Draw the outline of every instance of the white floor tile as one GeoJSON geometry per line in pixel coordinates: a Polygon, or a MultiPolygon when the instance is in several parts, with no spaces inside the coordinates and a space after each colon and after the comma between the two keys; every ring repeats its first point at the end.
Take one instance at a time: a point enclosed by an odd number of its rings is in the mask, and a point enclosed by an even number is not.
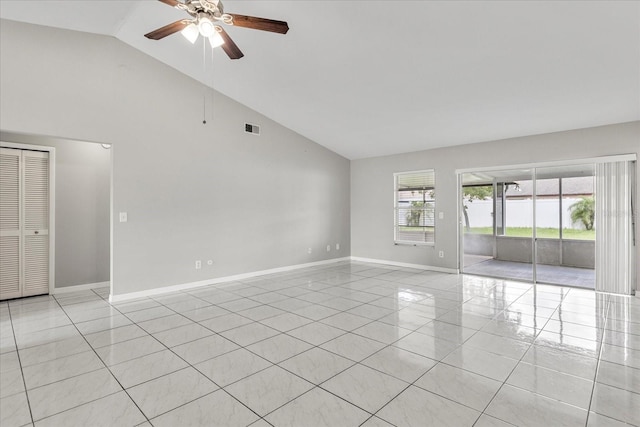
{"type": "Polygon", "coordinates": [[[322,388],[342,398],[371,413],[375,413],[394,397],[409,385],[408,384],[395,378],[365,366],[357,364],[325,382],[321,384],[322,388]]]}
{"type": "Polygon", "coordinates": [[[87,403],[122,390],[120,386],[107,369],[102,369],[96,371],[73,377],[41,387],[29,390],[28,393],[32,414],[35,421],[65,411],[81,404],[87,403]]]}
{"type": "Polygon", "coordinates": [[[247,346],[257,342],[280,334],[280,332],[259,323],[253,323],[223,332],[222,331],[221,335],[237,344],[241,346],[247,346]]]}
{"type": "Polygon", "coordinates": [[[357,335],[350,333],[346,334],[327,342],[319,347],[352,360],[358,362],[366,358],[386,346],[385,344],[357,335]]]}
{"type": "Polygon", "coordinates": [[[409,383],[413,382],[438,363],[436,361],[402,349],[393,346],[389,346],[375,353],[362,361],[360,363],[409,383]]]}
{"type": "Polygon", "coordinates": [[[195,426],[210,426],[243,427],[248,426],[260,418],[221,389],[170,411],[152,420],[154,427],[195,426]]]}
{"type": "Polygon", "coordinates": [[[189,365],[169,350],[163,350],[158,352],[147,355],[118,364],[111,366],[110,369],[113,374],[125,389],[182,369],[189,365]]]}
{"type": "Polygon", "coordinates": [[[172,351],[181,357],[189,363],[193,365],[218,356],[225,353],[232,351],[240,347],[239,346],[225,338],[216,334],[180,345],[173,347],[172,351]]]}
{"type": "Polygon", "coordinates": [[[266,419],[275,427],[297,427],[301,426],[314,427],[358,426],[370,416],[368,413],[341,399],[319,388],[315,388],[299,397],[268,415],[266,419]]]}
{"type": "Polygon", "coordinates": [[[479,412],[419,388],[411,386],[378,412],[377,416],[395,425],[413,427],[459,427],[472,426],[479,416],[479,412]]]}
{"type": "Polygon", "coordinates": [[[200,339],[213,334],[212,331],[198,324],[193,323],[153,334],[154,337],[167,347],[172,347],[200,339]]]}
{"type": "Polygon", "coordinates": [[[588,410],[593,386],[593,381],[577,377],[535,365],[520,362],[508,379],[507,384],[527,390],[537,394],[561,401],[588,410]]]}
{"type": "Polygon", "coordinates": [[[640,394],[633,393],[603,384],[596,383],[591,406],[591,411],[621,421],[634,425],[640,425],[640,411],[637,410],[640,408],[640,394]]]}
{"type": "Polygon", "coordinates": [[[119,392],[103,398],[93,401],[44,419],[36,423],[36,427],[57,427],[61,426],[70,427],[83,427],[87,426],[98,427],[125,426],[135,426],[145,422],[146,418],[124,392],[119,392]]]}
{"type": "Polygon", "coordinates": [[[441,363],[434,367],[415,382],[415,385],[428,391],[470,407],[479,411],[483,411],[500,388],[502,383],[468,371],[441,363]]]}
{"type": "Polygon", "coordinates": [[[273,366],[226,387],[225,390],[246,405],[252,409],[262,417],[314,387],[312,384],[292,374],[277,366],[273,366]]]}
{"type": "Polygon", "coordinates": [[[144,383],[129,389],[128,393],[148,418],[153,418],[184,404],[199,398],[214,391],[219,388],[214,383],[191,367],[189,367],[144,383]]]}
{"type": "Polygon", "coordinates": [[[195,368],[212,380],[222,388],[228,385],[269,367],[272,366],[272,363],[242,348],[238,349],[195,365],[195,368]]]}
{"type": "Polygon", "coordinates": [[[85,352],[55,359],[51,361],[25,367],[23,371],[26,385],[28,389],[35,388],[82,374],[104,368],[104,365],[98,356],[92,351],[85,352]]]}
{"type": "Polygon", "coordinates": [[[415,353],[434,360],[441,360],[458,347],[459,345],[453,341],[443,339],[430,336],[416,332],[415,332],[394,343],[393,346],[415,353]]]}
{"type": "Polygon", "coordinates": [[[518,426],[526,427],[553,426],[584,426],[587,418],[587,411],[568,404],[507,385],[500,390],[485,412],[490,415],[518,426]]]}
{"type": "Polygon", "coordinates": [[[143,329],[136,325],[128,325],[104,331],[85,335],[85,338],[90,345],[94,348],[104,347],[105,346],[148,335],[143,329]]]}
{"type": "Polygon", "coordinates": [[[444,363],[464,369],[499,381],[505,381],[517,364],[518,360],[513,359],[493,354],[477,348],[462,346],[455,350],[442,360],[444,363]]]}
{"type": "Polygon", "coordinates": [[[623,365],[616,364],[604,361],[601,361],[598,369],[597,382],[629,391],[640,394],[640,369],[637,369],[623,365]]]}
{"type": "Polygon", "coordinates": [[[130,360],[149,354],[166,349],[164,346],[151,336],[142,337],[103,347],[96,349],[96,352],[108,367],[130,360]]]}
{"type": "Polygon", "coordinates": [[[288,331],[287,334],[295,337],[314,345],[320,345],[326,342],[345,334],[345,331],[319,322],[316,322],[288,331]]]}
{"type": "Polygon", "coordinates": [[[597,359],[591,357],[569,352],[565,352],[559,349],[538,345],[532,345],[521,361],[565,373],[586,379],[593,380],[596,371],[597,363],[597,359]]]}
{"type": "Polygon", "coordinates": [[[0,425],[5,426],[23,426],[30,423],[32,421],[26,394],[23,392],[0,399],[0,425]]]}
{"type": "Polygon", "coordinates": [[[275,364],[279,363],[311,348],[311,345],[303,341],[284,334],[280,334],[248,346],[247,345],[246,349],[266,359],[275,364]]]}

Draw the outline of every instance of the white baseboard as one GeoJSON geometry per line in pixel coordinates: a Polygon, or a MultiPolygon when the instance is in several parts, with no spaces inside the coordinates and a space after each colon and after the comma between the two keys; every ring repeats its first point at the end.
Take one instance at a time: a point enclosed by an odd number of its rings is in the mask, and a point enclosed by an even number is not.
{"type": "Polygon", "coordinates": [[[351,257],[344,257],[327,260],[276,268],[265,270],[252,272],[200,281],[168,286],[141,291],[117,295],[110,294],[109,298],[109,302],[115,303],[134,299],[141,298],[173,292],[186,290],[209,285],[214,285],[228,282],[241,280],[269,274],[291,271],[304,268],[329,264],[345,261],[349,261],[351,257]]]}
{"type": "Polygon", "coordinates": [[[110,281],[104,281],[106,282],[101,282],[78,285],[68,286],[64,287],[54,288],[53,294],[61,294],[78,291],[95,289],[110,286],[110,281]]]}
{"type": "Polygon", "coordinates": [[[372,259],[368,258],[356,257],[352,256],[350,260],[355,261],[373,263],[387,265],[410,268],[432,271],[455,274],[460,272],[456,269],[446,268],[434,266],[418,264],[405,263],[386,260],[372,259]]]}

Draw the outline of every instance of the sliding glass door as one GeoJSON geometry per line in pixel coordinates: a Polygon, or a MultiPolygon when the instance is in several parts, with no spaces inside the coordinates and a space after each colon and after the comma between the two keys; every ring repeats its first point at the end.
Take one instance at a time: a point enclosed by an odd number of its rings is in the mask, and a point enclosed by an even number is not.
{"type": "Polygon", "coordinates": [[[535,269],[537,282],[580,287],[592,289],[595,287],[595,201],[594,193],[595,181],[595,169],[593,164],[541,168],[536,168],[536,185],[535,208],[536,221],[535,252],[535,269]]]}
{"type": "Polygon", "coordinates": [[[527,281],[534,281],[533,250],[534,246],[533,235],[534,213],[533,206],[533,169],[515,169],[464,173],[461,177],[462,210],[464,219],[461,228],[463,254],[461,262],[463,272],[473,274],[527,281]]]}
{"type": "Polygon", "coordinates": [[[594,165],[588,164],[555,167],[468,172],[460,175],[461,195],[461,269],[464,273],[527,281],[593,288],[595,281],[595,232],[594,165]]]}

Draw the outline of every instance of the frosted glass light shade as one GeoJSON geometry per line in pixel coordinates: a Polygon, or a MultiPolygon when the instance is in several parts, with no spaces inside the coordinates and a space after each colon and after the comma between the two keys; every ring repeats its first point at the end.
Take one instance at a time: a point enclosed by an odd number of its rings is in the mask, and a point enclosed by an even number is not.
{"type": "Polygon", "coordinates": [[[181,31],[181,33],[187,40],[193,44],[197,40],[199,33],[198,27],[195,24],[191,23],[181,31]]]}
{"type": "Polygon", "coordinates": [[[215,48],[220,46],[224,44],[224,40],[223,39],[217,30],[215,30],[213,35],[211,35],[208,39],[210,43],[212,48],[215,48]]]}

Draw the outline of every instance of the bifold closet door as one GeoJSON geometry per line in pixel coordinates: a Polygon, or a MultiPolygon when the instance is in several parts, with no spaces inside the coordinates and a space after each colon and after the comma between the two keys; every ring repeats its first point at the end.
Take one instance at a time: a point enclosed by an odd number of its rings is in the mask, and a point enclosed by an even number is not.
{"type": "Polygon", "coordinates": [[[49,292],[49,153],[16,149],[0,148],[0,300],[25,296],[45,294],[49,292]]]}

